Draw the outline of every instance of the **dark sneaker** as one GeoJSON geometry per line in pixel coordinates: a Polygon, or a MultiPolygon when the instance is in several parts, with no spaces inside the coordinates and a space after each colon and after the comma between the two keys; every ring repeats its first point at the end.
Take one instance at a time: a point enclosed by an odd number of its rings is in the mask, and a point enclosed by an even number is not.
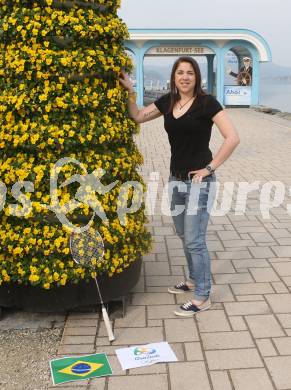
{"type": "Polygon", "coordinates": [[[174,294],[179,294],[191,291],[194,291],[194,286],[192,287],[187,287],[189,286],[185,283],[187,282],[182,282],[180,283],[179,283],[173,287],[168,288],[168,292],[174,294]]]}
{"type": "Polygon", "coordinates": [[[192,303],[192,301],[190,300],[185,303],[176,311],[174,311],[174,314],[178,316],[185,317],[190,317],[202,311],[204,311],[210,308],[211,306],[211,302],[209,297],[208,299],[198,306],[192,303]]]}

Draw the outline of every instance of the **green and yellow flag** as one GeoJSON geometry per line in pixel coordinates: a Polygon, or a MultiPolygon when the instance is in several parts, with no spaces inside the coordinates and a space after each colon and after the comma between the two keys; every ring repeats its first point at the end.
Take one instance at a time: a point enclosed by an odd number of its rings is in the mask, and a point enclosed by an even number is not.
{"type": "Polygon", "coordinates": [[[54,385],[55,385],[72,381],[89,379],[89,378],[105,376],[112,375],[112,370],[108,361],[106,354],[102,353],[97,354],[87,355],[75,357],[68,357],[56,359],[50,361],[50,367],[53,381],[54,385]]]}

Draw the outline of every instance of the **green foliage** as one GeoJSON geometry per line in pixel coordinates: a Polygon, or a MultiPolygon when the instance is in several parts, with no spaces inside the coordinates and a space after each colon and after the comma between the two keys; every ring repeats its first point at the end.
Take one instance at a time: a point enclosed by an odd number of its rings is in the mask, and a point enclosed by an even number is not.
{"type": "Polygon", "coordinates": [[[10,1],[0,0],[0,169],[2,188],[7,188],[6,202],[0,215],[0,282],[11,282],[40,284],[45,288],[91,278],[89,271],[75,265],[71,258],[69,248],[69,231],[59,221],[52,210],[56,195],[60,206],[71,222],[80,226],[88,222],[93,212],[92,207],[84,203],[77,208],[69,208],[79,186],[71,185],[60,188],[60,184],[75,174],[89,174],[101,168],[106,172],[100,181],[106,186],[118,179],[118,184],[109,192],[103,195],[95,193],[94,197],[102,206],[109,220],[109,225],[105,224],[95,215],[94,227],[99,230],[105,241],[105,264],[99,271],[112,275],[120,272],[139,256],[147,251],[150,245],[150,236],[145,227],[144,205],[137,211],[128,215],[124,227],[119,221],[117,213],[121,184],[133,179],[145,185],[136,170],[142,162],[142,157],[133,140],[133,136],[138,130],[137,126],[127,115],[126,93],[119,84],[118,76],[122,68],[130,70],[132,65],[124,50],[123,43],[128,34],[126,26],[117,16],[119,1],[106,1],[16,0],[10,1]],[[71,163],[63,167],[59,175],[58,190],[54,193],[49,192],[52,166],[63,156],[78,160],[82,165],[71,163]],[[34,187],[22,195],[16,208],[10,205],[15,202],[12,187],[18,181],[31,181],[34,187]],[[22,212],[26,215],[21,218],[16,215],[22,212]]]}

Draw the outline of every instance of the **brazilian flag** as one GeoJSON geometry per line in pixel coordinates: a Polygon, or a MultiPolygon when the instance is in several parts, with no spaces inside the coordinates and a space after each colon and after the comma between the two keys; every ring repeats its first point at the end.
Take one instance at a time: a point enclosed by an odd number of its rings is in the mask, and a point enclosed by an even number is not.
{"type": "Polygon", "coordinates": [[[53,381],[54,385],[55,385],[72,381],[89,379],[89,378],[105,376],[112,375],[112,370],[108,361],[106,354],[100,353],[96,354],[74,357],[68,357],[56,359],[50,361],[50,367],[53,381]]]}

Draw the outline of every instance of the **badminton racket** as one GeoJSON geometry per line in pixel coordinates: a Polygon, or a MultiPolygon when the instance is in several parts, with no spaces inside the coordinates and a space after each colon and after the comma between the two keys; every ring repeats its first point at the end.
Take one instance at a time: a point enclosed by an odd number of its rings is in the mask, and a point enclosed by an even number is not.
{"type": "MultiPolygon", "coordinates": [[[[87,267],[93,271],[102,261],[104,253],[104,245],[103,240],[99,232],[91,228],[87,230],[80,233],[72,233],[70,237],[70,250],[74,261],[78,264],[82,266],[87,267]]],[[[109,340],[110,341],[114,341],[115,337],[112,330],[107,311],[104,304],[100,289],[97,278],[96,276],[94,277],[100,301],[102,308],[102,314],[109,340]]]]}

